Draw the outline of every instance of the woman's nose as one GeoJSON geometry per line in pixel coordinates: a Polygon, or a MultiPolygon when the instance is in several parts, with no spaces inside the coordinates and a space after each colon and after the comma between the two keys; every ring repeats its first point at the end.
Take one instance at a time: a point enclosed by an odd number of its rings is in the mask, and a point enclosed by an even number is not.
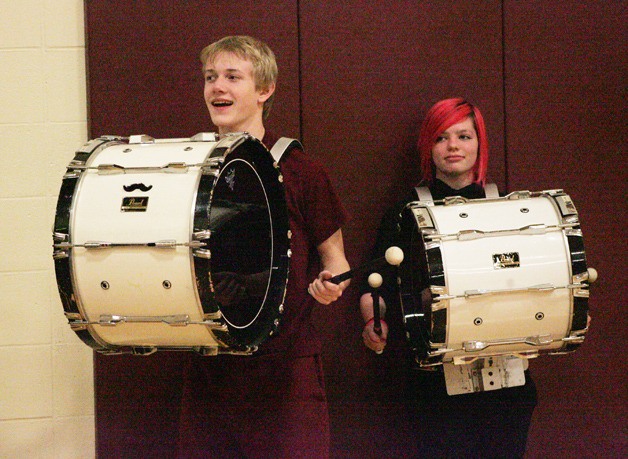
{"type": "Polygon", "coordinates": [[[454,150],[458,148],[457,145],[457,140],[453,138],[449,138],[447,141],[447,148],[450,150],[454,150]]]}

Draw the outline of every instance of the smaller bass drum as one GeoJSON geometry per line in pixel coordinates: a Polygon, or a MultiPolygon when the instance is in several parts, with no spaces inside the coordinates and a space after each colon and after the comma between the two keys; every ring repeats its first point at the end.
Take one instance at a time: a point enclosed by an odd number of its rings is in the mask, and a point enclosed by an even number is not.
{"type": "Polygon", "coordinates": [[[217,135],[205,132],[188,139],[153,139],[147,136],[105,137],[90,141],[76,154],[64,177],[57,206],[53,238],[56,278],[65,313],[72,328],[82,340],[99,352],[148,354],[161,349],[194,350],[207,355],[222,353],[250,353],[278,329],[287,284],[289,264],[289,227],[282,177],[270,153],[261,142],[247,134],[217,135]]]}
{"type": "Polygon", "coordinates": [[[407,336],[422,367],[451,362],[458,364],[469,363],[480,357],[514,355],[524,358],[535,357],[542,353],[563,353],[573,351],[583,342],[587,328],[589,280],[582,235],[576,209],[570,197],[560,189],[540,192],[519,191],[499,198],[470,200],[454,197],[439,201],[417,201],[409,203],[401,213],[400,234],[405,258],[399,269],[401,301],[407,336]]]}

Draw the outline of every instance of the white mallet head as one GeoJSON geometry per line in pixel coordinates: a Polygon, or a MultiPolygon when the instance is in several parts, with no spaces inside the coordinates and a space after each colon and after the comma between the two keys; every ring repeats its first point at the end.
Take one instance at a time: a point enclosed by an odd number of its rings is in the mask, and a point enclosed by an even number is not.
{"type": "Polygon", "coordinates": [[[587,270],[588,275],[588,279],[590,283],[594,283],[598,278],[598,273],[596,269],[594,268],[589,267],[587,270]]]}
{"type": "Polygon", "coordinates": [[[391,265],[396,266],[400,265],[404,258],[404,253],[399,247],[393,246],[387,249],[385,253],[385,258],[387,262],[391,265]]]}
{"type": "Polygon", "coordinates": [[[369,275],[368,280],[369,286],[373,288],[378,288],[382,285],[383,281],[383,280],[382,276],[378,273],[373,273],[369,275]]]}

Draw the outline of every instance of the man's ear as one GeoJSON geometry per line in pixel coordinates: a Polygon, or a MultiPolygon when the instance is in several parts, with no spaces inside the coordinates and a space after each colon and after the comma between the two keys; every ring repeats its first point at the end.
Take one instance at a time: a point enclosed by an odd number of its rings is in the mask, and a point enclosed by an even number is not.
{"type": "Polygon", "coordinates": [[[259,98],[259,102],[262,103],[266,102],[274,92],[276,87],[276,83],[271,83],[268,87],[261,90],[260,93],[259,98]]]}

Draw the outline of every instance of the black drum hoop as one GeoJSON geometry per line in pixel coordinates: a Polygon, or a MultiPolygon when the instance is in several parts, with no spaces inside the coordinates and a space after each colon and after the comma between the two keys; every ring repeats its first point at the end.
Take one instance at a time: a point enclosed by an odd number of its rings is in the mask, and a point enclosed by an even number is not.
{"type": "MultiPolygon", "coordinates": [[[[213,179],[210,190],[206,184],[200,183],[195,216],[194,231],[209,229],[210,235],[206,241],[212,254],[210,259],[194,258],[195,274],[204,311],[209,313],[219,311],[222,320],[227,326],[229,333],[212,331],[218,341],[229,347],[238,348],[255,348],[269,337],[278,331],[282,312],[288,276],[290,247],[289,234],[289,223],[281,174],[270,153],[260,141],[245,134],[245,140],[227,154],[217,176],[213,179]],[[247,186],[259,186],[267,212],[270,249],[268,270],[269,276],[263,299],[255,305],[248,303],[245,308],[232,308],[231,305],[221,304],[215,290],[218,267],[225,264],[221,258],[217,233],[212,216],[226,193],[231,173],[238,175],[246,174],[250,180],[247,186]]],[[[231,229],[235,234],[242,235],[238,229],[231,229]]],[[[243,205],[247,203],[234,203],[243,205]]]]}
{"type": "Polygon", "coordinates": [[[414,203],[409,203],[399,215],[399,244],[404,253],[404,259],[398,270],[399,281],[400,303],[408,340],[417,357],[422,359],[427,356],[434,338],[434,327],[446,334],[446,310],[444,315],[431,312],[432,297],[430,285],[444,285],[444,271],[441,252],[439,247],[433,247],[428,250],[411,208],[414,203]]]}

